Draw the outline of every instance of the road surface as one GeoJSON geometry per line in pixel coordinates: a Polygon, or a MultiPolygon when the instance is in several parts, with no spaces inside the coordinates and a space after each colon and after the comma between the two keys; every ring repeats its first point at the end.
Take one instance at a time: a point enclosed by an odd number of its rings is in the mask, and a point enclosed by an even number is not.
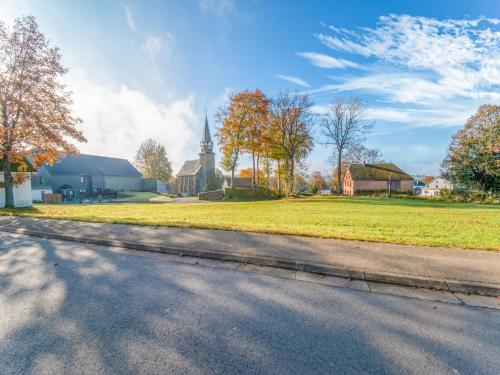
{"type": "Polygon", "coordinates": [[[201,259],[199,264],[179,263],[170,255],[138,252],[0,233],[0,374],[219,374],[223,373],[316,374],[500,374],[500,310],[392,296],[293,280],[240,270],[232,263],[214,265],[201,259]]]}

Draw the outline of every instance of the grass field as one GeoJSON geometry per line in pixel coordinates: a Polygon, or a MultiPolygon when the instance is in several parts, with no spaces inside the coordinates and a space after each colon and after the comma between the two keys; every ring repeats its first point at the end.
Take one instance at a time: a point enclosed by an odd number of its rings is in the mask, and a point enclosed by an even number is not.
{"type": "MultiPolygon", "coordinates": [[[[100,222],[224,229],[269,233],[291,234],[331,238],[350,239],[394,243],[500,250],[500,206],[403,199],[348,197],[313,197],[304,199],[249,202],[214,202],[183,204],[132,204],[69,206],[36,205],[33,209],[16,210],[14,214],[19,215],[100,222]]],[[[0,210],[0,214],[7,215],[14,212],[7,210],[0,210]]]]}

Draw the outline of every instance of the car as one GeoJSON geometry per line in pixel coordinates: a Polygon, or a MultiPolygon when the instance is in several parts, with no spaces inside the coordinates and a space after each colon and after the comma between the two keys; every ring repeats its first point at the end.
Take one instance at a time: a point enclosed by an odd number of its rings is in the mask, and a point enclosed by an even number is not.
{"type": "Polygon", "coordinates": [[[112,189],[106,189],[102,191],[102,197],[107,198],[117,198],[118,194],[118,192],[116,190],[112,189]]]}

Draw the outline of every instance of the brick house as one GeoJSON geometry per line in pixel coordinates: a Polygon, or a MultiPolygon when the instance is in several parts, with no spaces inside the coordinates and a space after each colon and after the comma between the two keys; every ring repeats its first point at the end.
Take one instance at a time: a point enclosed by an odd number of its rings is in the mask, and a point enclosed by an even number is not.
{"type": "Polygon", "coordinates": [[[409,175],[393,163],[374,163],[372,164],[352,164],[347,167],[343,180],[343,192],[347,195],[356,195],[364,193],[387,192],[398,192],[411,193],[413,189],[413,177],[409,175]]]}

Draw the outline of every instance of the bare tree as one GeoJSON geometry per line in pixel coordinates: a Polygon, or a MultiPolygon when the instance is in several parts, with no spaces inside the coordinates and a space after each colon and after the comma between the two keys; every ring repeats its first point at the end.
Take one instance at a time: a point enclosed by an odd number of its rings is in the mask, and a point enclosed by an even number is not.
{"type": "MultiPolygon", "coordinates": [[[[374,124],[365,121],[365,107],[361,100],[356,97],[348,101],[338,100],[332,103],[327,114],[322,118],[321,125],[323,140],[322,144],[333,146],[333,151],[336,155],[337,173],[337,180],[341,182],[342,164],[344,153],[350,146],[360,144],[364,139],[364,135],[374,124]]],[[[337,187],[337,193],[342,193],[342,184],[338,182],[337,187]]]]}
{"type": "Polygon", "coordinates": [[[28,170],[28,158],[32,159],[35,167],[45,163],[53,163],[59,155],[66,153],[78,153],[77,148],[71,143],[71,139],[82,142],[86,141],[83,135],[76,127],[82,121],[71,114],[71,94],[58,79],[67,72],[61,63],[61,56],[58,49],[49,46],[49,42],[39,30],[35,18],[30,16],[17,19],[11,31],[4,23],[0,21],[0,155],[3,165],[5,192],[5,207],[14,207],[13,186],[20,184],[30,176],[26,173],[12,173],[12,165],[16,166],[18,171],[28,170]]]}
{"type": "Polygon", "coordinates": [[[286,188],[287,194],[293,193],[296,166],[312,151],[314,144],[311,130],[314,123],[314,117],[311,111],[312,103],[306,95],[298,95],[287,93],[281,93],[272,101],[271,108],[271,119],[267,141],[276,152],[281,155],[284,165],[286,188]]]}
{"type": "Polygon", "coordinates": [[[354,144],[349,147],[346,152],[344,159],[347,164],[360,163],[373,163],[382,162],[382,153],[377,149],[371,149],[366,147],[362,144],[358,143],[359,144],[354,144]]]}

